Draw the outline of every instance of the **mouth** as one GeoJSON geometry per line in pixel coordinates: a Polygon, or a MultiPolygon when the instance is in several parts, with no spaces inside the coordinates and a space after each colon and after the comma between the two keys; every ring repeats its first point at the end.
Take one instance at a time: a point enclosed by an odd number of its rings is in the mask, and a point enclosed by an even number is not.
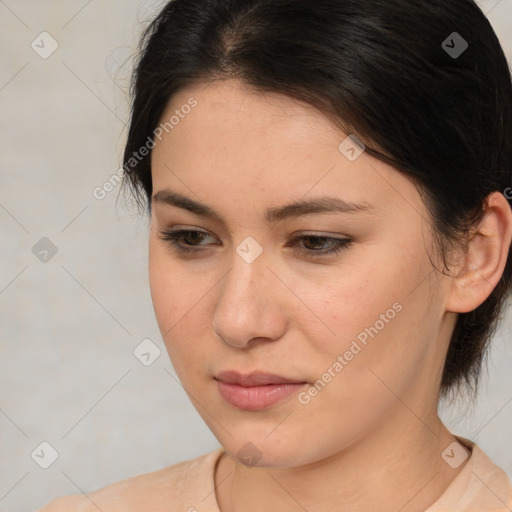
{"type": "Polygon", "coordinates": [[[307,382],[273,374],[260,372],[255,372],[248,374],[241,374],[235,371],[226,371],[219,373],[215,378],[219,392],[227,403],[239,409],[249,411],[256,411],[265,409],[281,401],[299,391],[302,387],[307,385],[307,382]]]}

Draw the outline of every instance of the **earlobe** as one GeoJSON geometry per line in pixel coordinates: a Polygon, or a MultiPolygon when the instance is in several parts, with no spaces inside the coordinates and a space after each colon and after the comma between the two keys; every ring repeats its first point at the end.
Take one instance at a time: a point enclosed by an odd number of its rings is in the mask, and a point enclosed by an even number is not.
{"type": "Polygon", "coordinates": [[[467,250],[460,264],[461,269],[456,276],[452,278],[451,288],[446,305],[446,311],[462,313],[473,311],[487,299],[501,278],[507,262],[512,238],[512,211],[506,198],[500,192],[494,192],[486,198],[484,209],[484,216],[475,233],[469,241],[467,250]]]}

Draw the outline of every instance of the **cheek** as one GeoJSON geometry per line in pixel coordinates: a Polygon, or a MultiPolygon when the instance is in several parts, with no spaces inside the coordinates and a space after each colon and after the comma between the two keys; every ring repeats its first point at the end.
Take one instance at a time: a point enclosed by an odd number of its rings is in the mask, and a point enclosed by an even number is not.
{"type": "Polygon", "coordinates": [[[397,276],[399,272],[391,267],[383,267],[382,262],[378,261],[371,263],[368,259],[349,269],[343,268],[337,272],[332,271],[328,278],[318,280],[310,291],[309,297],[304,297],[304,301],[323,323],[325,335],[313,337],[320,351],[341,353],[349,349],[352,341],[358,339],[364,343],[366,337],[375,332],[375,323],[379,333],[384,332],[397,316],[397,310],[401,307],[395,304],[400,301],[403,294],[397,282],[397,276]]]}
{"type": "Polygon", "coordinates": [[[149,280],[151,296],[155,315],[162,334],[171,327],[168,317],[172,314],[172,306],[175,302],[175,297],[176,289],[171,281],[171,274],[169,266],[161,254],[161,249],[156,246],[156,242],[150,239],[149,252],[149,280]]]}
{"type": "Polygon", "coordinates": [[[202,318],[208,297],[208,291],[211,287],[200,272],[185,272],[176,260],[170,258],[166,248],[159,245],[158,241],[150,242],[149,257],[149,277],[151,296],[156,319],[164,342],[171,360],[178,373],[180,368],[186,365],[191,369],[197,366],[204,357],[204,348],[200,344],[200,340],[205,338],[204,331],[208,324],[208,319],[202,318]]]}
{"type": "Polygon", "coordinates": [[[429,279],[425,279],[431,269],[425,255],[419,252],[407,256],[390,253],[385,264],[381,253],[362,259],[348,271],[319,282],[315,291],[309,298],[312,310],[319,312],[319,316],[328,327],[323,330],[326,334],[321,336],[310,330],[310,343],[314,343],[314,349],[321,364],[315,370],[323,373],[338,361],[338,365],[330,371],[342,374],[351,379],[368,379],[368,367],[385,370],[386,374],[403,367],[405,372],[418,365],[434,334],[429,307],[431,296],[429,279]],[[342,355],[342,361],[337,360],[342,355]]]}
{"type": "Polygon", "coordinates": [[[184,270],[175,257],[171,257],[170,250],[160,241],[153,238],[150,242],[149,251],[149,281],[152,301],[158,323],[163,335],[172,329],[192,306],[194,299],[198,300],[202,287],[201,282],[196,276],[198,275],[184,270]]]}

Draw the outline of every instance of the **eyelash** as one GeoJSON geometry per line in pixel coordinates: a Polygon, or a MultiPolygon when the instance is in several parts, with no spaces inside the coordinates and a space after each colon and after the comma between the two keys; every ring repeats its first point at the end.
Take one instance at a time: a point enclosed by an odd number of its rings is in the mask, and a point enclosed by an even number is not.
{"type": "MultiPolygon", "coordinates": [[[[353,241],[348,238],[337,238],[313,235],[304,235],[293,238],[286,246],[287,247],[293,244],[295,253],[307,258],[315,258],[337,254],[348,247],[353,241]],[[338,244],[329,250],[317,251],[297,248],[296,243],[305,239],[316,239],[325,242],[332,242],[338,244]]],[[[210,237],[208,233],[196,230],[177,230],[175,231],[159,231],[160,235],[160,239],[166,241],[172,248],[182,254],[199,253],[203,249],[194,249],[191,247],[198,247],[189,244],[185,246],[178,242],[189,234],[202,234],[210,237]]]]}

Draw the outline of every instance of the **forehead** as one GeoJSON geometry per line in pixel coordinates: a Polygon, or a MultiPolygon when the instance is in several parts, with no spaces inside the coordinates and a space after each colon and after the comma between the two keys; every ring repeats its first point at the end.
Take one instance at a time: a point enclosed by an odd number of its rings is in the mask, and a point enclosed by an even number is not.
{"type": "Polygon", "coordinates": [[[339,156],[338,146],[346,136],[323,115],[313,107],[281,94],[258,92],[235,80],[224,80],[205,84],[201,83],[179,91],[168,103],[160,120],[160,127],[173,118],[170,129],[162,133],[162,140],[158,141],[152,155],[158,166],[161,160],[177,162],[185,155],[188,162],[193,162],[195,167],[226,170],[235,167],[239,176],[246,170],[260,167],[260,182],[266,173],[264,168],[272,164],[268,171],[269,175],[278,178],[278,170],[282,175],[292,168],[297,178],[301,167],[307,166],[310,161],[319,161],[319,173],[323,167],[321,161],[329,154],[333,164],[339,156]],[[196,105],[192,108],[185,107],[191,103],[196,105]]]}
{"type": "Polygon", "coordinates": [[[259,152],[270,149],[275,146],[282,147],[286,145],[298,146],[306,148],[313,140],[335,145],[340,136],[340,132],[325,116],[312,106],[279,93],[257,91],[236,80],[223,80],[205,84],[201,83],[179,91],[168,103],[161,119],[164,122],[182,110],[187,110],[186,105],[194,100],[197,104],[188,114],[182,115],[179,125],[173,128],[172,134],[180,138],[180,134],[189,138],[194,136],[201,137],[204,145],[210,142],[214,145],[210,150],[218,149],[221,144],[232,146],[238,144],[240,151],[246,153],[255,146],[264,141],[266,146],[259,146],[259,152]]]}
{"type": "Polygon", "coordinates": [[[372,204],[379,208],[400,196],[399,190],[410,195],[410,182],[394,169],[363,153],[356,160],[349,160],[340,150],[340,146],[348,137],[323,114],[313,107],[281,94],[257,92],[233,79],[205,84],[196,84],[177,93],[167,105],[161,119],[162,124],[174,116],[178,122],[156,142],[152,155],[152,172],[154,192],[168,187],[190,197],[213,198],[205,203],[226,205],[226,198],[237,198],[237,209],[244,202],[263,212],[266,208],[313,196],[333,194],[348,202],[372,204]],[[193,103],[194,108],[183,108],[193,103]]]}

